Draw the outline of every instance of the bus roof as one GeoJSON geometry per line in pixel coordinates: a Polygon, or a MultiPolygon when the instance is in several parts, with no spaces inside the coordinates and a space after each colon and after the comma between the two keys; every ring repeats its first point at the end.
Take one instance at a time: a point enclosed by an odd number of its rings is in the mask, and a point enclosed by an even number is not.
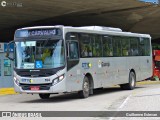
{"type": "Polygon", "coordinates": [[[38,29],[53,28],[62,28],[66,29],[79,30],[77,31],[82,30],[95,32],[98,31],[96,32],[101,32],[114,33],[120,35],[126,35],[138,37],[147,37],[151,38],[152,37],[148,34],[133,33],[131,32],[124,32],[119,28],[108,27],[100,26],[86,26],[78,27],[66,26],[60,25],[57,25],[53,26],[41,26],[27,27],[21,28],[17,30],[33,29],[38,29]]]}

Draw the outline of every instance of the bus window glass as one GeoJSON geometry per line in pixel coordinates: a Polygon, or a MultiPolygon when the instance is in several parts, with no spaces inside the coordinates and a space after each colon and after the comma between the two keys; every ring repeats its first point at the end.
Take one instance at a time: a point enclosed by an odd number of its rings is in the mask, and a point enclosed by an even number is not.
{"type": "Polygon", "coordinates": [[[79,36],[80,40],[81,52],[81,56],[84,57],[92,57],[92,48],[91,39],[89,34],[80,34],[80,38],[79,36]]]}
{"type": "Polygon", "coordinates": [[[102,52],[101,41],[101,36],[99,35],[95,35],[92,39],[93,42],[94,40],[93,45],[93,56],[96,57],[101,57],[102,56],[102,52]]]}
{"type": "Polygon", "coordinates": [[[140,56],[144,56],[145,51],[144,48],[144,39],[140,38],[139,45],[139,52],[140,56]]]}
{"type": "Polygon", "coordinates": [[[138,42],[139,38],[130,38],[130,56],[138,56],[139,55],[138,46],[138,42]]]}
{"type": "Polygon", "coordinates": [[[102,43],[103,51],[103,57],[109,56],[113,56],[113,52],[112,43],[112,38],[109,36],[102,36],[103,45],[102,43]]]}
{"type": "Polygon", "coordinates": [[[20,42],[16,42],[16,56],[17,66],[15,66],[19,69],[30,69],[39,68],[37,69],[46,68],[53,68],[60,67],[64,66],[64,51],[63,40],[59,40],[59,39],[57,40],[48,40],[30,41],[20,42]]]}
{"type": "Polygon", "coordinates": [[[145,43],[144,47],[145,45],[145,56],[150,56],[150,42],[148,38],[145,38],[145,40],[144,38],[145,43]]]}
{"type": "Polygon", "coordinates": [[[78,59],[79,58],[78,49],[78,42],[72,41],[69,43],[69,50],[70,56],[68,57],[72,60],[73,59],[78,59]]]}
{"type": "Polygon", "coordinates": [[[112,42],[113,40],[113,56],[117,57],[120,56],[121,56],[121,41],[120,37],[116,36],[116,38],[114,35],[112,42]]]}
{"type": "Polygon", "coordinates": [[[149,56],[150,54],[150,42],[148,38],[140,38],[140,46],[139,44],[140,55],[145,56],[149,56]]]}
{"type": "MultiPolygon", "coordinates": [[[[65,40],[77,40],[75,41],[80,40],[78,38],[78,34],[76,33],[69,32],[67,33],[65,38],[67,39],[65,40]]],[[[67,56],[69,56],[68,53],[68,46],[66,46],[67,52],[67,56]]]]}
{"type": "Polygon", "coordinates": [[[129,54],[129,49],[130,45],[129,47],[130,42],[129,39],[130,41],[129,37],[121,37],[122,51],[122,56],[128,56],[129,54]]]}

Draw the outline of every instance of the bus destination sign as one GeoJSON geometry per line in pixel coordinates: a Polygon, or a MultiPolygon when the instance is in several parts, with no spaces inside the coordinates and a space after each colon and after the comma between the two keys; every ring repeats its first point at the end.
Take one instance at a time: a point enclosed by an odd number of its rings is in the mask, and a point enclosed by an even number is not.
{"type": "Polygon", "coordinates": [[[16,37],[35,37],[46,36],[50,36],[61,35],[61,30],[57,28],[53,28],[51,29],[34,29],[24,30],[20,30],[16,31],[15,36],[16,37]]]}
{"type": "Polygon", "coordinates": [[[56,29],[36,29],[38,30],[32,29],[34,30],[29,30],[28,33],[28,37],[41,36],[51,36],[58,35],[58,30],[56,29]]]}

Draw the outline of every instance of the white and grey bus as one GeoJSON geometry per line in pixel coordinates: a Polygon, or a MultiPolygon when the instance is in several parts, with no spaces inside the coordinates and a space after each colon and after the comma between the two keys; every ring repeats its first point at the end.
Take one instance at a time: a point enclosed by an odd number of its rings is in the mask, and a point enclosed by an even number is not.
{"type": "Polygon", "coordinates": [[[123,89],[127,89],[132,90],[135,86],[137,81],[143,80],[151,76],[152,76],[152,64],[151,39],[150,35],[144,34],[140,34],[128,32],[122,32],[122,30],[118,28],[115,28],[96,26],[72,27],[68,26],[40,26],[38,27],[32,27],[22,28],[15,31],[14,40],[15,47],[14,58],[9,57],[9,54],[5,55],[10,58],[14,60],[14,87],[16,92],[23,93],[39,94],[40,98],[44,99],[49,98],[50,94],[61,93],[78,92],[81,97],[85,98],[92,94],[93,94],[93,89],[107,87],[114,85],[119,85],[123,89]]]}

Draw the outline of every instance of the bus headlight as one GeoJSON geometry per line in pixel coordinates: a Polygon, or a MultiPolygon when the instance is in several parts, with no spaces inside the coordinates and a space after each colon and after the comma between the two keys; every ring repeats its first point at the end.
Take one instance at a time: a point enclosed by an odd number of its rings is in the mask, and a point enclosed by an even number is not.
{"type": "Polygon", "coordinates": [[[64,78],[64,74],[56,78],[52,81],[52,85],[54,85],[63,80],[64,78]]]}
{"type": "Polygon", "coordinates": [[[17,85],[19,86],[19,81],[14,75],[14,80],[17,85]]]}

